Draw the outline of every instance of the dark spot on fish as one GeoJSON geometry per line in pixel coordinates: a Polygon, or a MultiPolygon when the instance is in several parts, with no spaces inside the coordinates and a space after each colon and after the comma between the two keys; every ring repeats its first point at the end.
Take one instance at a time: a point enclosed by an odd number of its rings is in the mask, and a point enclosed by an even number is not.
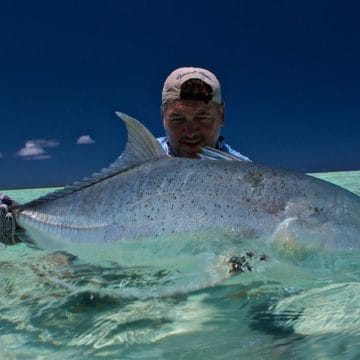
{"type": "Polygon", "coordinates": [[[309,207],[309,210],[314,212],[315,213],[319,213],[323,211],[325,209],[323,208],[313,207],[309,207]]]}
{"type": "Polygon", "coordinates": [[[261,184],[264,179],[264,175],[260,172],[250,171],[244,175],[243,178],[245,180],[249,182],[252,187],[257,187],[261,184]]]}

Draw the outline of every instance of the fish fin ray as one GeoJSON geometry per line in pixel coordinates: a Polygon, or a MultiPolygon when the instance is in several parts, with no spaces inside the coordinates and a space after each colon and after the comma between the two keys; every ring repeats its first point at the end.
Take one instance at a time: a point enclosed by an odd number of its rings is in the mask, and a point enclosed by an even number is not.
{"type": "Polygon", "coordinates": [[[123,113],[116,112],[116,115],[120,117],[124,122],[127,128],[128,134],[128,140],[124,151],[108,168],[104,168],[99,172],[95,172],[90,176],[66,186],[62,189],[57,190],[24,204],[15,206],[19,210],[23,210],[30,207],[46,203],[46,202],[61,198],[65,196],[98,183],[108,178],[112,177],[129,169],[152,160],[157,160],[168,156],[159,143],[149,130],[137,120],[123,113]]]}
{"type": "Polygon", "coordinates": [[[217,149],[206,146],[201,149],[203,153],[199,154],[200,158],[212,160],[221,160],[238,161],[242,161],[242,160],[235,156],[228,153],[226,153],[217,149]]]}
{"type": "Polygon", "coordinates": [[[137,120],[121,112],[116,112],[116,115],[120,117],[126,124],[128,132],[128,141],[124,151],[118,159],[114,162],[113,166],[117,167],[122,166],[132,167],[148,161],[161,159],[168,156],[159,143],[149,130],[137,120]]]}

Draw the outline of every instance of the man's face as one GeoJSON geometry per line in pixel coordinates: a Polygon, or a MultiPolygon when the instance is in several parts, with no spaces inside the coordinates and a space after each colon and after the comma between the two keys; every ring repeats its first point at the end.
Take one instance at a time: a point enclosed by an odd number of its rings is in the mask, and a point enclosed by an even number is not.
{"type": "Polygon", "coordinates": [[[175,100],[165,103],[163,110],[163,124],[169,140],[172,149],[175,155],[181,157],[197,157],[196,154],[200,152],[201,147],[206,146],[215,147],[220,131],[224,121],[224,106],[213,102],[206,103],[202,101],[194,100],[175,100]]]}

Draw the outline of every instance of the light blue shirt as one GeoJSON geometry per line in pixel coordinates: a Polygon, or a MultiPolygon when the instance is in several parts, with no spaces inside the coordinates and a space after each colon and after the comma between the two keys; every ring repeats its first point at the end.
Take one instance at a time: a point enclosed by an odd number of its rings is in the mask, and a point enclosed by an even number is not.
{"type": "MultiPolygon", "coordinates": [[[[218,140],[216,144],[215,148],[219,150],[232,155],[238,158],[243,161],[251,162],[251,160],[247,157],[238,152],[231,148],[230,145],[226,144],[223,136],[219,136],[218,140]]],[[[168,155],[173,155],[170,145],[168,141],[167,137],[158,137],[157,140],[168,155]]]]}

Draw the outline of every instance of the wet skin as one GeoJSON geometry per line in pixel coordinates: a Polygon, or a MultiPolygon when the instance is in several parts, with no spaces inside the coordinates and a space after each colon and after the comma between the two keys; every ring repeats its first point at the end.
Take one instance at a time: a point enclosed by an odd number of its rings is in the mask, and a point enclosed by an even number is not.
{"type": "Polygon", "coordinates": [[[200,152],[201,147],[206,146],[215,147],[221,128],[224,122],[224,105],[212,102],[206,103],[202,101],[192,100],[174,100],[166,103],[162,110],[163,120],[163,124],[174,155],[181,157],[188,157],[193,158],[198,156],[196,154],[200,152]]]}

